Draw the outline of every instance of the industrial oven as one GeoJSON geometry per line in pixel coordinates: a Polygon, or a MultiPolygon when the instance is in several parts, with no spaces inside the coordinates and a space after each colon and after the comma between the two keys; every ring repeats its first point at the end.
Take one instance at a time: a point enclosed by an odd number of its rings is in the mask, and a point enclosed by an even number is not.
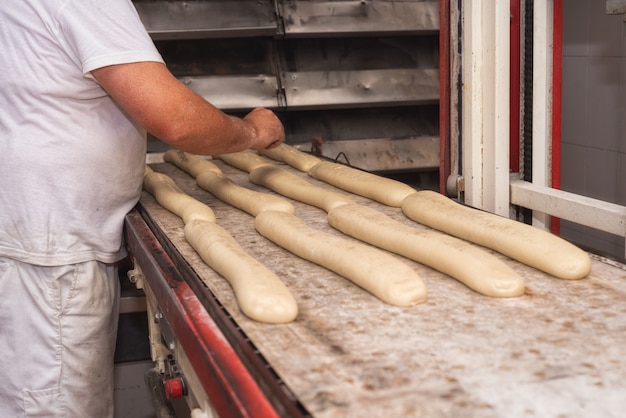
{"type": "MultiPolygon", "coordinates": [[[[252,216],[217,199],[197,185],[195,179],[160,157],[166,148],[156,137],[149,140],[149,167],[171,177],[183,191],[212,208],[218,221],[247,252],[277,273],[298,300],[299,316],[292,324],[262,324],[242,315],[229,283],[205,264],[185,240],[182,220],[162,207],[147,192],[126,220],[125,233],[129,254],[128,281],[140,291],[149,329],[145,339],[153,364],[144,377],[158,416],[226,417],[533,416],[615,416],[624,409],[626,345],[626,267],[620,262],[592,254],[592,271],[584,280],[563,281],[494,252],[526,280],[525,295],[504,299],[484,297],[436,270],[401,257],[421,275],[428,288],[428,301],[409,308],[391,307],[331,271],[299,258],[257,234],[252,216]]],[[[225,111],[240,116],[258,105],[275,110],[286,127],[287,143],[304,152],[406,182],[417,189],[434,189],[468,205],[555,231],[555,217],[573,218],[612,231],[623,226],[623,208],[555,191],[550,148],[557,139],[558,106],[550,95],[559,84],[552,49],[540,47],[558,31],[558,2],[510,2],[402,0],[231,0],[175,1],[134,0],[137,11],[172,72],[188,86],[225,111]],[[600,215],[591,220],[580,214],[586,210],[600,215]]],[[[293,200],[297,215],[310,226],[336,235],[321,210],[293,200]]],[[[411,227],[426,228],[404,217],[400,210],[351,194],[354,200],[411,227]]],[[[247,173],[216,160],[223,173],[236,184],[265,193],[274,193],[249,181],[247,173]]],[[[334,188],[283,164],[286,169],[326,189],[334,188]]]]}

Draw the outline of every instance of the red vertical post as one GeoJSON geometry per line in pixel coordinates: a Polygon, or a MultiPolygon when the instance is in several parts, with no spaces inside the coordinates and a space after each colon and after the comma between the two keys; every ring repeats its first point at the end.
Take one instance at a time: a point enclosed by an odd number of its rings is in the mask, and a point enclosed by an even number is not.
{"type": "MultiPolygon", "coordinates": [[[[553,51],[552,82],[552,139],[551,144],[552,148],[551,157],[552,161],[551,180],[551,188],[560,189],[561,185],[561,146],[562,124],[562,34],[563,30],[562,15],[562,9],[563,5],[562,0],[553,0],[553,51]]],[[[557,235],[560,235],[560,219],[553,217],[551,220],[551,232],[557,235]]]]}
{"type": "Polygon", "coordinates": [[[440,0],[440,18],[439,41],[439,57],[440,61],[439,66],[440,90],[439,105],[439,132],[440,144],[439,185],[440,193],[446,194],[446,186],[447,180],[451,172],[450,143],[450,114],[451,110],[450,101],[450,15],[450,0],[440,0]]]}

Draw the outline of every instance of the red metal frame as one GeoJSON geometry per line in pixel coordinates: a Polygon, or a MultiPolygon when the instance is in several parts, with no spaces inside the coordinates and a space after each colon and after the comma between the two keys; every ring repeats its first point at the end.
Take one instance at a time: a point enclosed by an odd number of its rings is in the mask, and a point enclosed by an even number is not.
{"type": "Polygon", "coordinates": [[[157,300],[158,305],[181,345],[213,406],[220,417],[278,417],[277,413],[234,350],[195,294],[179,273],[173,262],[137,211],[133,211],[126,217],[125,226],[126,240],[134,262],[140,266],[149,285],[157,300]]]}
{"type": "Polygon", "coordinates": [[[521,113],[520,109],[521,81],[521,27],[520,0],[510,0],[511,15],[510,38],[510,134],[509,138],[510,144],[510,153],[509,158],[511,171],[517,173],[520,169],[520,117],[521,113]]]}
{"type": "Polygon", "coordinates": [[[450,86],[450,0],[440,0],[440,25],[439,38],[440,62],[439,66],[440,86],[439,119],[440,153],[439,178],[439,183],[440,193],[446,194],[446,186],[447,180],[451,173],[450,144],[450,131],[451,127],[450,116],[451,109],[450,102],[450,97],[451,93],[450,86]]]}
{"type": "MultiPolygon", "coordinates": [[[[563,28],[562,19],[562,9],[563,5],[562,0],[553,0],[553,44],[552,89],[552,157],[551,188],[560,189],[561,185],[561,147],[562,125],[562,32],[563,28]]],[[[557,235],[560,235],[560,218],[551,217],[551,232],[557,235]]]]}

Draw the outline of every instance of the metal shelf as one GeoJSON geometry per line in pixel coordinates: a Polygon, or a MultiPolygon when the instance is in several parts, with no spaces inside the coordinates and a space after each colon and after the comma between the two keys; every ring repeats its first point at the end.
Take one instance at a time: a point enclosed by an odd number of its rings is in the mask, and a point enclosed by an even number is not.
{"type": "Polygon", "coordinates": [[[301,37],[322,36],[396,35],[401,34],[407,35],[425,33],[436,33],[439,28],[439,1],[397,1],[393,0],[377,1],[368,0],[350,1],[305,0],[307,1],[279,1],[284,22],[285,36],[301,37]]]}
{"type": "Polygon", "coordinates": [[[273,2],[266,0],[215,0],[213,1],[135,1],[135,7],[150,36],[155,40],[218,38],[259,36],[273,36],[277,30],[277,24],[273,2]]]}

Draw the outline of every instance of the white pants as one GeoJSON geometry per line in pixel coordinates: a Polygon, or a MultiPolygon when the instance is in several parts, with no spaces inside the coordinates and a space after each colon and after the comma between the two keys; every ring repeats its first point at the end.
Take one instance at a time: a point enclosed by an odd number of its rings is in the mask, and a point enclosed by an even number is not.
{"type": "Polygon", "coordinates": [[[33,266],[0,256],[0,383],[0,417],[113,417],[113,361],[118,318],[119,284],[116,267],[94,261],[70,266],[47,267],[33,266]]]}

